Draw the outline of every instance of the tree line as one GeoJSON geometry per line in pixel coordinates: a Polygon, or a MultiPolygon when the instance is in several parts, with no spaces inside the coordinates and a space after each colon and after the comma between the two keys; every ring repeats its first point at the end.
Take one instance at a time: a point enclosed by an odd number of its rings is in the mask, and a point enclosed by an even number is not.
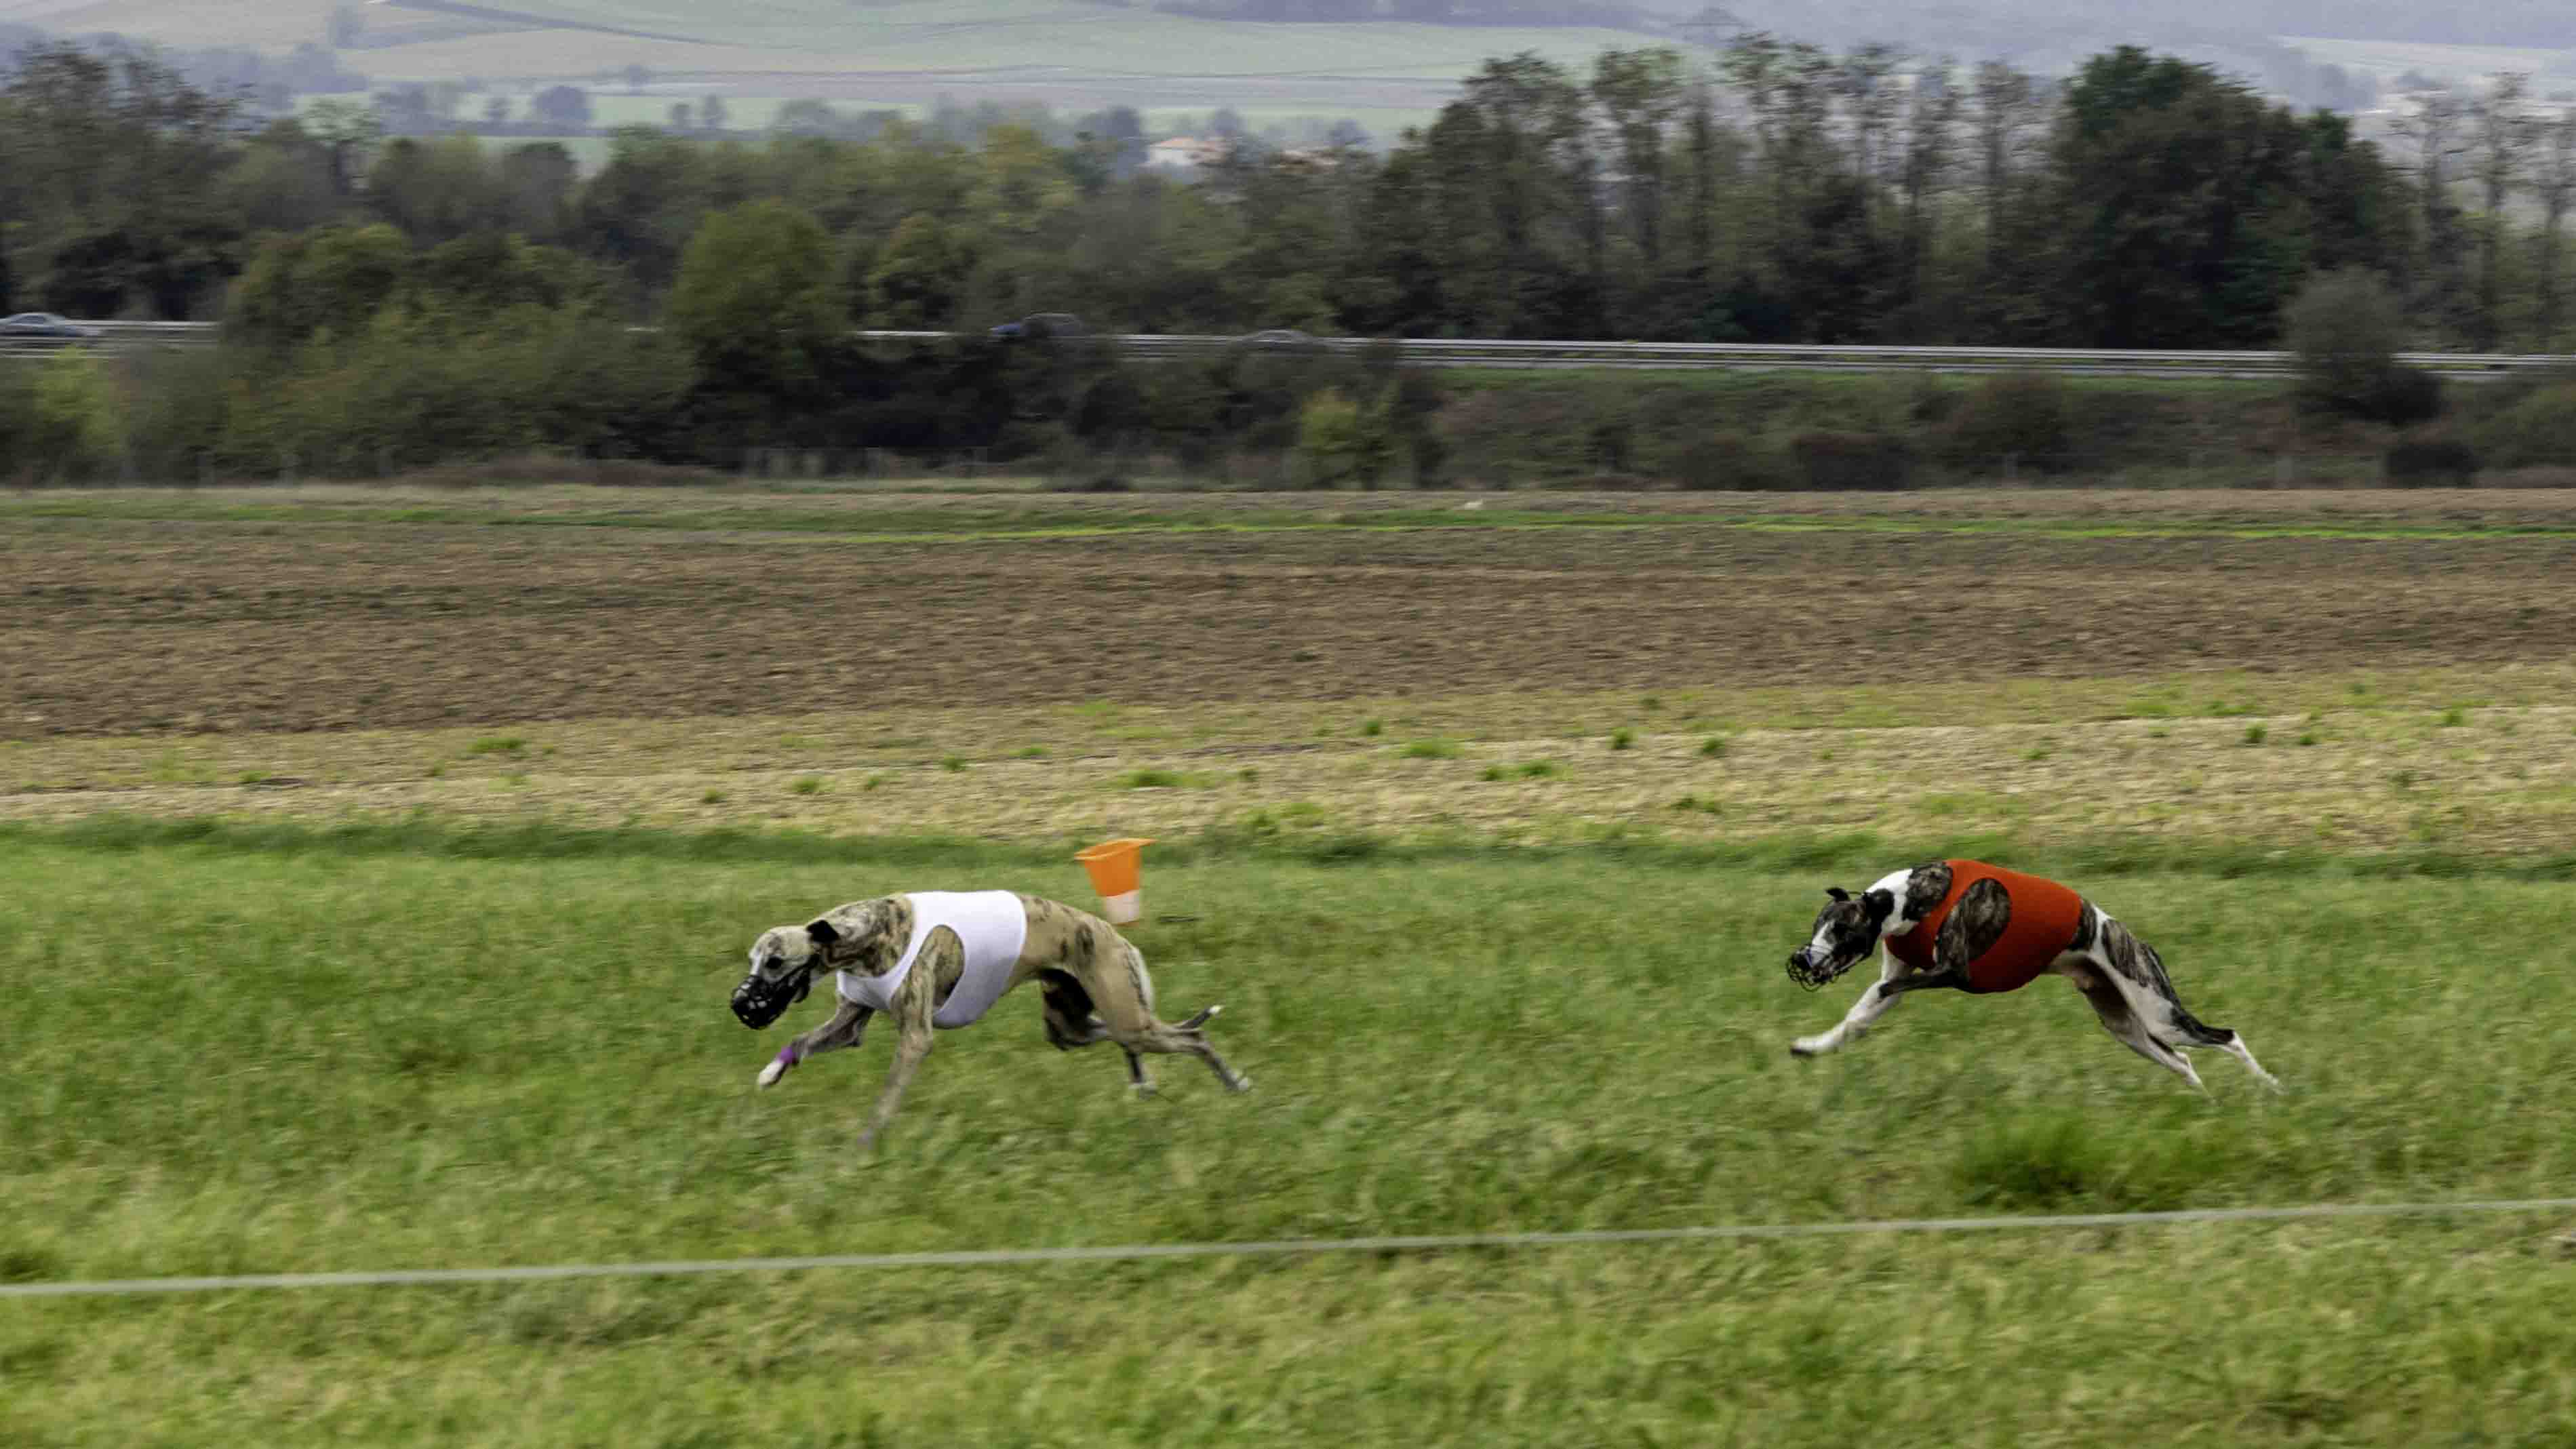
{"type": "MultiPolygon", "coordinates": [[[[1106,331],[1599,338],[2187,347],[2271,346],[2291,300],[2328,276],[2369,289],[2375,333],[2395,345],[2551,348],[2565,331],[2561,235],[2576,188],[2576,121],[2529,103],[2512,76],[2478,97],[2436,96],[2406,122],[2420,159],[2401,165],[2329,113],[2294,114],[2205,67],[2124,47],[2053,83],[1993,62],[1967,69],[1744,36],[1703,67],[1663,47],[1604,53],[1583,73],[1526,54],[1487,61],[1436,118],[1380,155],[1352,145],[1277,150],[1246,134],[1193,177],[1149,170],[1134,113],[1098,112],[1062,135],[1003,119],[971,146],[888,116],[863,137],[785,128],[755,139],[622,127],[588,176],[560,144],[387,136],[375,111],[343,102],[264,119],[143,56],[41,47],[0,77],[0,305],[90,316],[222,317],[226,345],[119,380],[77,360],[8,382],[23,439],[151,476],[377,470],[524,448],[720,462],[747,446],[989,449],[1006,458],[1141,445],[1201,460],[1234,449],[1310,452],[1432,477],[1467,438],[1436,381],[1382,350],[1354,359],[1235,347],[1188,366],[1125,367],[1098,345],[1012,345],[981,335],[996,321],[1067,311],[1106,331]],[[852,327],[965,333],[954,342],[890,347],[853,340],[852,327]]],[[[2420,422],[2441,405],[2413,380],[2377,365],[2321,396],[2345,415],[2420,422]]],[[[1613,398],[1564,410],[1576,451],[1612,473],[1637,466],[1613,398]]],[[[1953,454],[2041,455],[1965,433],[1953,454]]],[[[1875,443],[1829,444],[1816,457],[1875,457],[1875,443]]],[[[1763,433],[1734,452],[1771,457],[1786,443],[1763,433]]]]}
{"type": "Polygon", "coordinates": [[[631,316],[659,309],[686,243],[709,213],[760,198],[809,214],[830,235],[848,320],[898,329],[978,326],[1036,310],[1076,312],[1101,326],[1154,332],[1289,327],[1336,334],[2191,347],[2263,346],[2277,339],[2282,305],[2309,276],[2362,266],[2397,286],[2425,345],[2551,349],[2564,341],[2563,233],[2576,192],[2576,111],[2534,106],[2519,76],[2474,97],[2433,92],[2402,124],[2412,156],[2393,159],[2334,113],[2296,113],[2201,65],[2122,47],[2053,82],[1993,61],[1966,68],[1867,46],[1845,53],[1749,34],[1698,65],[1668,47],[1605,52],[1584,72],[1527,54],[1486,61],[1435,119],[1377,154],[1351,143],[1284,150],[1238,133],[1226,157],[1186,181],[1145,170],[1145,127],[1124,107],[1054,127],[997,119],[971,145],[886,114],[846,131],[803,111],[756,138],[651,126],[615,130],[603,165],[584,177],[561,145],[387,136],[380,111],[339,101],[265,120],[146,57],[48,45],[21,54],[0,87],[0,305],[102,315],[212,316],[267,236],[381,221],[423,247],[489,231],[568,251],[611,275],[631,316]]]}

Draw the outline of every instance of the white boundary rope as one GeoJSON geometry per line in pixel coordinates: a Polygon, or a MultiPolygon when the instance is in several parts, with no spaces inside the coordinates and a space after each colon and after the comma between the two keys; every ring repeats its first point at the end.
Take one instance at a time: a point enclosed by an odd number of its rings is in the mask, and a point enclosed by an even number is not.
{"type": "Polygon", "coordinates": [[[1400,1236],[695,1260],[67,1281],[0,1284],[0,1298],[156,1294],[217,1291],[468,1283],[745,1272],[991,1266],[1190,1258],[1287,1256],[1332,1253],[1408,1253],[1626,1243],[1800,1238],[1851,1235],[1990,1231],[2529,1212],[2576,1209],[2576,1197],[2439,1203],[2333,1204],[2079,1214],[1910,1219],[1769,1225],[1728,1225],[1651,1229],[1400,1236]]]}

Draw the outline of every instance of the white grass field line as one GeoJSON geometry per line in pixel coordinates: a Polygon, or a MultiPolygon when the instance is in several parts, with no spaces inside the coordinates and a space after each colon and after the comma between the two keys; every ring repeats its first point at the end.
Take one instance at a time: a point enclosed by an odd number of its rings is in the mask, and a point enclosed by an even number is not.
{"type": "Polygon", "coordinates": [[[2576,1197],[2439,1203],[2326,1204],[2055,1215],[2018,1215],[1765,1225],[1729,1225],[1651,1229],[1401,1236],[696,1260],[65,1281],[0,1284],[0,1298],[157,1294],[244,1290],[449,1284],[742,1272],[997,1266],[1160,1259],[1287,1256],[1332,1253],[1403,1253],[1659,1242],[1777,1239],[1859,1235],[2023,1230],[2541,1212],[2576,1209],[2576,1197]]]}

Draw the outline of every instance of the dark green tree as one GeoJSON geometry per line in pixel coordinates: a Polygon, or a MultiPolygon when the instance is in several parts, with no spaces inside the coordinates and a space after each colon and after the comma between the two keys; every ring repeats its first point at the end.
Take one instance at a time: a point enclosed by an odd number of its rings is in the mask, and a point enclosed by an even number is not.
{"type": "Polygon", "coordinates": [[[257,250],[234,287],[226,321],[227,338],[274,350],[298,345],[322,332],[351,336],[399,296],[409,273],[411,247],[394,227],[378,223],[364,226],[342,226],[271,238],[257,250]]]}
{"type": "Polygon", "coordinates": [[[687,244],[667,308],[668,326],[696,358],[701,387],[745,420],[774,427],[796,411],[813,409],[847,329],[832,238],[812,216],[778,201],[757,201],[711,213],[687,244]]]}
{"type": "Polygon", "coordinates": [[[509,198],[476,137],[450,136],[426,141],[403,137],[386,144],[368,175],[367,196],[370,209],[414,240],[435,243],[505,226],[511,220],[509,198]]]}
{"type": "Polygon", "coordinates": [[[294,119],[274,121],[250,139],[226,174],[222,190],[225,206],[239,217],[251,233],[301,231],[329,223],[344,211],[344,199],[334,182],[333,158],[329,148],[294,119]]]}
{"type": "Polygon", "coordinates": [[[2307,273],[2311,248],[2309,217],[2316,199],[2309,125],[2203,66],[2123,46],[2086,64],[2069,88],[2054,147],[2055,178],[2069,239],[2065,275],[2057,292],[2077,340],[2108,347],[2213,347],[2266,345],[2276,334],[2279,310],[2307,273]]]}
{"type": "Polygon", "coordinates": [[[925,214],[906,217],[877,256],[869,276],[870,300],[868,315],[877,327],[899,330],[921,330],[944,326],[959,313],[975,255],[960,230],[925,214]]]}
{"type": "Polygon", "coordinates": [[[533,239],[551,241],[569,234],[574,220],[574,200],[579,179],[577,168],[569,152],[558,142],[539,142],[513,146],[503,153],[498,164],[498,200],[507,230],[533,239]]]}
{"type": "Polygon", "coordinates": [[[561,128],[568,134],[578,134],[587,130],[593,116],[588,94],[581,88],[569,85],[556,85],[538,92],[531,100],[530,109],[533,120],[561,128]]]}
{"type": "Polygon", "coordinates": [[[2379,276],[2361,268],[2350,268],[2310,279],[2290,303],[2284,317],[2285,340],[2299,358],[2299,401],[2315,410],[2392,423],[2418,422],[2438,412],[2440,384],[2437,377],[2402,366],[2397,357],[2409,340],[2403,302],[2379,276]]]}
{"type": "Polygon", "coordinates": [[[576,234],[582,250],[625,269],[642,298],[657,297],[673,283],[682,250],[713,201],[709,164],[701,146],[648,127],[624,127],[612,134],[608,161],[581,189],[576,207],[576,234]]]}
{"type": "Polygon", "coordinates": [[[217,293],[234,266],[243,229],[223,190],[225,173],[238,154],[239,102],[197,89],[175,70],[139,53],[99,54],[55,43],[22,51],[0,77],[0,240],[11,251],[12,272],[61,309],[108,316],[132,305],[168,318],[184,318],[217,293]]]}
{"type": "Polygon", "coordinates": [[[2542,128],[2535,150],[2532,190],[2542,215],[2533,239],[2535,287],[2535,350],[2546,352],[2557,350],[2562,310],[2561,271],[2565,219],[2576,206],[2576,107],[2567,107],[2542,128]]]}

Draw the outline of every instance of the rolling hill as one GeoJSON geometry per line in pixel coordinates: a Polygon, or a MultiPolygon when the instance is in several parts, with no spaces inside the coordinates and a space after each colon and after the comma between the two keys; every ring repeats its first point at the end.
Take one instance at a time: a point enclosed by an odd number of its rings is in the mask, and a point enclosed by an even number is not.
{"type": "MultiPolygon", "coordinates": [[[[925,107],[937,100],[1035,102],[1076,110],[1120,103],[1163,114],[1231,106],[1250,117],[1353,116],[1380,134],[1429,117],[1483,59],[1527,50],[1583,69],[1604,49],[1679,41],[1671,28],[1439,25],[1388,20],[1294,23],[1198,18],[1105,0],[376,0],[262,0],[0,0],[0,18],[71,34],[113,31],[178,47],[228,45],[277,50],[336,38],[343,63],[377,83],[464,81],[476,89],[522,89],[565,81],[629,91],[660,104],[712,89],[740,99],[814,97],[869,106],[925,107]],[[615,84],[638,67],[650,75],[642,88],[615,84]]],[[[2480,45],[2424,43],[2453,21],[2387,15],[2371,0],[2329,14],[2311,0],[2171,0],[2148,15],[2109,0],[1964,0],[1928,5],[1892,0],[1733,0],[1725,10],[1746,25],[1835,46],[1883,38],[1920,54],[2009,59],[2040,72],[2062,72],[2114,43],[2136,42],[2209,62],[2310,103],[2298,76],[2328,59],[2387,81],[2406,68],[2469,76],[2501,59],[2550,83],[2576,78],[2576,53],[2542,49],[2563,27],[2523,0],[2503,0],[2477,18],[2480,45]],[[2380,38],[2279,41],[2271,28],[2305,17],[2304,37],[2358,25],[2380,38]]],[[[1646,0],[1669,20],[1700,10],[1699,0],[1646,0]]]]}

